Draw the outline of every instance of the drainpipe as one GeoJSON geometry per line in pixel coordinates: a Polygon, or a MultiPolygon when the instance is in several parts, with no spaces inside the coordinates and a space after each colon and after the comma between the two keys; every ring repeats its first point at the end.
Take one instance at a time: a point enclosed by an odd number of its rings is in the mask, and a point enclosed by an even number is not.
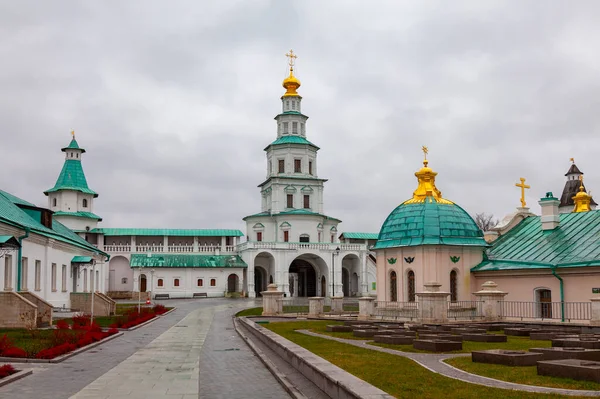
{"type": "Polygon", "coordinates": [[[556,267],[552,267],[552,273],[554,277],[555,277],[559,280],[560,286],[560,290],[561,310],[561,321],[564,322],[565,320],[564,296],[564,282],[562,278],[557,274],[556,273],[556,267]]]}
{"type": "Polygon", "coordinates": [[[19,245],[17,259],[17,287],[16,292],[20,292],[21,290],[22,268],[22,240],[28,238],[30,233],[30,229],[27,227],[25,227],[25,233],[24,235],[17,238],[19,245]]]}

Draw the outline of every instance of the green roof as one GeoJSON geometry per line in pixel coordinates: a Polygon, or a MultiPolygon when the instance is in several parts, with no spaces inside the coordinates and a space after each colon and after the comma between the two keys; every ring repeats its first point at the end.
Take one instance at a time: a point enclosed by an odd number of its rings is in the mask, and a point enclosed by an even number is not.
{"type": "Polygon", "coordinates": [[[305,209],[292,209],[294,210],[285,211],[277,213],[272,214],[268,212],[263,212],[247,216],[243,218],[244,221],[249,218],[257,217],[274,216],[298,215],[316,216],[324,218],[328,220],[332,220],[337,222],[341,222],[341,220],[328,216],[305,209]]]}
{"type": "Polygon", "coordinates": [[[238,255],[207,255],[185,254],[166,254],[154,255],[150,257],[144,254],[132,254],[130,264],[131,268],[138,267],[159,267],[182,268],[198,267],[205,268],[247,268],[247,264],[238,255]]]}
{"type": "Polygon", "coordinates": [[[497,239],[486,252],[486,259],[481,263],[470,270],[475,271],[487,271],[525,269],[582,267],[589,266],[600,266],[600,210],[587,212],[559,214],[560,220],[558,227],[552,230],[542,230],[539,216],[525,218],[519,224],[497,239]]]}
{"type": "Polygon", "coordinates": [[[319,151],[319,147],[315,145],[302,136],[294,135],[284,135],[277,139],[264,149],[266,151],[269,147],[274,145],[289,144],[298,144],[309,145],[315,147],[319,151]]]}
{"type": "Polygon", "coordinates": [[[489,245],[483,240],[483,234],[474,221],[461,207],[455,204],[439,203],[429,197],[423,203],[417,203],[401,204],[390,214],[383,224],[376,243],[374,249],[428,245],[475,246],[485,247],[489,245]]]}
{"type": "Polygon", "coordinates": [[[18,247],[20,246],[18,241],[14,236],[8,235],[0,235],[0,244],[5,244],[4,247],[12,247],[10,246],[18,247]]]}
{"type": "Polygon", "coordinates": [[[83,170],[80,159],[66,159],[62,169],[54,187],[44,192],[47,196],[51,192],[55,192],[61,190],[73,190],[88,194],[92,194],[95,198],[99,195],[89,188],[83,170]]]}
{"type": "Polygon", "coordinates": [[[0,189],[0,194],[7,198],[10,201],[15,204],[19,205],[23,205],[27,206],[36,207],[34,204],[24,200],[9,193],[5,191],[1,190],[0,189]]]}
{"type": "Polygon", "coordinates": [[[137,236],[190,236],[207,237],[226,236],[241,237],[245,235],[240,230],[220,229],[163,229],[141,228],[96,228],[89,231],[92,233],[96,233],[103,234],[107,236],[128,236],[132,235],[137,236]]]}
{"type": "Polygon", "coordinates": [[[91,263],[92,261],[92,257],[88,256],[74,256],[71,261],[71,263],[91,263]]]}
{"type": "Polygon", "coordinates": [[[347,239],[351,239],[372,240],[377,240],[378,238],[378,234],[376,233],[372,233],[352,232],[344,232],[343,231],[342,236],[347,239]]]}
{"type": "Polygon", "coordinates": [[[80,148],[75,138],[74,136],[68,146],[61,149],[61,151],[65,152],[66,150],[71,149],[77,149],[81,150],[82,154],[83,153],[86,151],[82,148],[80,148]]]}
{"type": "Polygon", "coordinates": [[[93,213],[89,212],[68,212],[58,211],[53,213],[56,216],[71,216],[76,217],[87,218],[96,220],[101,221],[102,219],[101,217],[93,213]]]}
{"type": "Polygon", "coordinates": [[[37,234],[79,247],[88,251],[95,252],[108,256],[105,252],[99,250],[79,236],[71,230],[54,219],[52,221],[52,228],[47,228],[31,216],[31,212],[26,212],[17,205],[22,205],[27,202],[12,195],[6,195],[2,191],[0,194],[0,222],[12,225],[22,229],[28,228],[33,233],[37,234]]]}

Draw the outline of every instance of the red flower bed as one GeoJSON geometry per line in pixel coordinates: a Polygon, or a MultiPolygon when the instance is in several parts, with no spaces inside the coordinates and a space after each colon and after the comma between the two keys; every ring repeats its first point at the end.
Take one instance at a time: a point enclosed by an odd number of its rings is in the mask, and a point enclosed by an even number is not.
{"type": "Polygon", "coordinates": [[[8,364],[4,364],[6,365],[0,366],[0,379],[7,377],[17,372],[12,365],[8,364]]]}
{"type": "Polygon", "coordinates": [[[157,305],[153,308],[142,308],[140,313],[137,308],[128,310],[124,315],[118,317],[115,322],[109,326],[112,328],[118,328],[127,329],[135,326],[145,322],[154,318],[157,314],[161,314],[165,312],[164,306],[160,305],[157,305]],[[158,306],[160,306],[163,308],[157,308],[158,312],[154,309],[158,306]]]}
{"type": "MultiPolygon", "coordinates": [[[[51,347],[39,351],[31,356],[40,359],[52,359],[101,340],[118,332],[115,328],[105,332],[95,323],[90,323],[90,317],[87,315],[79,315],[74,317],[73,325],[71,326],[63,320],[57,322],[57,329],[52,331],[52,335],[50,339],[51,347]]],[[[5,335],[0,338],[0,356],[22,358],[28,357],[27,352],[21,348],[14,346],[8,337],[5,335]]]]}

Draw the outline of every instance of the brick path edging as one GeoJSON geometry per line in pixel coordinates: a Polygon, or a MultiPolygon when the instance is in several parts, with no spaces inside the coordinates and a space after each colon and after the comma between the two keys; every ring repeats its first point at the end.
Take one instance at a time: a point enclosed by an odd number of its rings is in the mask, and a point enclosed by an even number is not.
{"type": "Polygon", "coordinates": [[[33,369],[23,369],[9,376],[0,379],[0,387],[4,386],[8,384],[21,379],[33,373],[33,369]]]}
{"type": "Polygon", "coordinates": [[[300,346],[243,317],[239,319],[250,333],[274,350],[280,356],[329,396],[334,398],[355,399],[394,399],[391,395],[351,374],[300,346]]]}
{"type": "Polygon", "coordinates": [[[125,333],[119,332],[94,343],[85,346],[63,355],[50,359],[21,358],[4,357],[0,357],[0,362],[21,363],[59,363],[69,358],[79,354],[96,347],[121,336],[125,333]]]}
{"type": "Polygon", "coordinates": [[[278,381],[291,396],[296,399],[309,399],[301,392],[290,382],[285,374],[281,373],[271,361],[247,336],[238,322],[238,318],[234,316],[233,318],[233,322],[235,330],[255,354],[269,370],[278,381]]]}
{"type": "Polygon", "coordinates": [[[297,332],[308,335],[352,345],[362,348],[386,353],[407,358],[412,360],[416,363],[432,372],[454,379],[468,383],[496,388],[538,393],[558,394],[572,396],[585,396],[596,397],[600,396],[600,391],[578,390],[544,387],[520,384],[503,381],[466,372],[466,371],[456,368],[445,362],[446,359],[455,357],[468,356],[468,354],[428,354],[404,352],[387,348],[372,345],[368,345],[366,341],[351,340],[334,337],[305,330],[296,330],[297,332]]]}

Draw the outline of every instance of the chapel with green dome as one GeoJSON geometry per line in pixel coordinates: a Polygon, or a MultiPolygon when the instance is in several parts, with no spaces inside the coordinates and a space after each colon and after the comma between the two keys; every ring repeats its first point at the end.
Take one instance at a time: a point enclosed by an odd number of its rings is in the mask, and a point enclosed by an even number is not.
{"type": "MultiPolygon", "coordinates": [[[[428,165],[429,161],[425,158],[421,169],[415,173],[419,184],[411,198],[403,202],[392,211],[384,222],[380,230],[377,242],[373,248],[377,257],[378,300],[387,301],[415,301],[415,292],[427,282],[440,282],[442,291],[449,292],[453,300],[465,300],[470,297],[469,271],[472,266],[482,261],[484,249],[489,246],[484,239],[483,233],[468,213],[458,205],[451,201],[443,198],[435,183],[436,173],[428,165]]],[[[423,147],[425,157],[427,156],[427,148],[423,147]]]]}

